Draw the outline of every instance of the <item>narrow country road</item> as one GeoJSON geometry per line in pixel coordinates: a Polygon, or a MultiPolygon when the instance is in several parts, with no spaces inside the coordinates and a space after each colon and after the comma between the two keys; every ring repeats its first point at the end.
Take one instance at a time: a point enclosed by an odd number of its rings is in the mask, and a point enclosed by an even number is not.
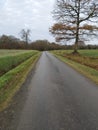
{"type": "Polygon", "coordinates": [[[57,59],[51,54],[47,52],[43,52],[43,53],[39,61],[38,60],[37,66],[35,72],[32,77],[30,82],[25,86],[28,87],[28,94],[25,101],[22,109],[20,109],[20,112],[18,116],[18,121],[14,121],[14,119],[13,118],[13,123],[9,124],[7,128],[3,130],[6,130],[18,130],[98,130],[98,86],[94,84],[86,78],[71,68],[67,65],[57,59]],[[17,123],[16,127],[14,123],[17,123]]]}

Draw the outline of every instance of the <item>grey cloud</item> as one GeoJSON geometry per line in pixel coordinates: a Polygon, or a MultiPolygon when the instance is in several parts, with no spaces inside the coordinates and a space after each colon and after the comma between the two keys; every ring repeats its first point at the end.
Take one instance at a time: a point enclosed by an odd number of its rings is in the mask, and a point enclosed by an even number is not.
{"type": "Polygon", "coordinates": [[[49,28],[52,24],[53,22],[51,14],[51,12],[53,9],[53,5],[55,0],[35,0],[37,1],[33,0],[1,0],[2,10],[1,8],[0,15],[0,32],[0,36],[2,33],[9,34],[10,34],[18,36],[19,32],[22,28],[30,28],[32,31],[32,40],[40,39],[44,39],[53,40],[53,38],[49,33],[49,28]]]}

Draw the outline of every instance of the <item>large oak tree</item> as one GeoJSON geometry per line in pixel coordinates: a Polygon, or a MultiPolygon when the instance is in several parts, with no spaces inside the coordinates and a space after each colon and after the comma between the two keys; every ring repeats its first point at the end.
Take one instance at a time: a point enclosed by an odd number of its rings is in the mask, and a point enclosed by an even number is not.
{"type": "Polygon", "coordinates": [[[81,39],[89,37],[87,36],[90,35],[96,35],[97,33],[98,27],[96,26],[96,22],[98,22],[98,4],[97,0],[56,0],[56,3],[55,8],[53,12],[53,17],[55,18],[56,22],[50,29],[50,31],[56,38],[56,40],[60,41],[65,39],[68,40],[74,39],[75,41],[74,48],[74,52],[76,53],[78,48],[78,44],[81,39]]]}

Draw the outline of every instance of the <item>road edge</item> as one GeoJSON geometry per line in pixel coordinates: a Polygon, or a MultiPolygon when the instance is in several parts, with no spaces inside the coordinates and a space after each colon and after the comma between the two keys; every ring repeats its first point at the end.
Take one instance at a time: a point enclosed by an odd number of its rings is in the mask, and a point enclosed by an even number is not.
{"type": "Polygon", "coordinates": [[[84,76],[89,80],[95,84],[98,85],[98,76],[94,75],[92,71],[95,71],[96,73],[98,73],[98,71],[95,70],[93,69],[84,65],[80,64],[79,63],[72,61],[68,59],[58,55],[55,54],[53,53],[50,53],[53,54],[58,59],[64,63],[65,63],[79,73],[81,74],[84,76]],[[88,71],[91,70],[91,72],[88,71]],[[83,68],[82,70],[81,68],[83,68]],[[76,64],[74,65],[74,64],[76,64]],[[76,65],[76,66],[75,66],[76,65]],[[86,71],[85,71],[86,70],[86,71]]]}

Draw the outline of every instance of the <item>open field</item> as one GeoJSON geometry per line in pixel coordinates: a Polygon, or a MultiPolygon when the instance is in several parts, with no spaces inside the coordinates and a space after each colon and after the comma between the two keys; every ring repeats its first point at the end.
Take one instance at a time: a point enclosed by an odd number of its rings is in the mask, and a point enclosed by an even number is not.
{"type": "Polygon", "coordinates": [[[37,51],[23,51],[9,50],[11,51],[7,50],[0,50],[0,76],[1,76],[7,72],[11,69],[16,67],[17,65],[21,64],[21,63],[29,58],[37,53],[37,51]]]}
{"type": "MultiPolygon", "coordinates": [[[[25,60],[21,61],[22,62],[15,67],[16,68],[11,69],[0,77],[0,110],[1,110],[6,107],[11,99],[21,86],[22,84],[25,80],[28,74],[33,67],[40,55],[40,52],[36,51],[27,51],[29,52],[24,51],[24,52],[21,53],[20,51],[18,55],[18,53],[11,57],[15,57],[10,60],[14,59],[13,60],[15,59],[16,61],[20,59],[24,59],[25,60]]],[[[5,65],[4,63],[5,67],[6,66],[10,64],[5,65]]],[[[10,53],[11,55],[13,54],[11,53],[10,53]]],[[[0,63],[2,63],[1,60],[0,63]]],[[[3,57],[4,58],[7,56],[3,57]]],[[[10,55],[9,57],[11,58],[10,55]]],[[[9,63],[9,60],[8,61],[9,63]]]]}
{"type": "Polygon", "coordinates": [[[80,54],[81,55],[74,55],[70,53],[73,51],[69,50],[68,51],[64,50],[62,51],[60,50],[56,51],[52,51],[53,54],[61,60],[68,64],[74,68],[88,77],[98,84],[98,50],[79,50],[80,54]]]}
{"type": "MultiPolygon", "coordinates": [[[[13,56],[18,54],[27,53],[25,52],[30,52],[30,49],[29,51],[27,50],[13,50],[5,49],[7,50],[3,49],[0,49],[0,57],[9,56],[13,56]]],[[[32,53],[32,50],[31,51],[32,53]]]]}
{"type": "Polygon", "coordinates": [[[75,55],[71,54],[72,50],[67,50],[59,51],[61,50],[57,51],[54,51],[55,54],[62,56],[71,60],[79,63],[90,67],[95,69],[98,70],[98,50],[79,50],[80,55],[75,55]]]}
{"type": "MultiPolygon", "coordinates": [[[[98,50],[97,49],[95,50],[81,50],[77,51],[83,56],[86,56],[96,58],[98,58],[98,50]]],[[[53,52],[64,54],[71,54],[69,53],[73,52],[73,50],[57,50],[59,51],[55,51],[53,52]]]]}
{"type": "Polygon", "coordinates": [[[94,58],[98,58],[98,50],[79,50],[80,54],[84,56],[93,57],[94,58]]]}

